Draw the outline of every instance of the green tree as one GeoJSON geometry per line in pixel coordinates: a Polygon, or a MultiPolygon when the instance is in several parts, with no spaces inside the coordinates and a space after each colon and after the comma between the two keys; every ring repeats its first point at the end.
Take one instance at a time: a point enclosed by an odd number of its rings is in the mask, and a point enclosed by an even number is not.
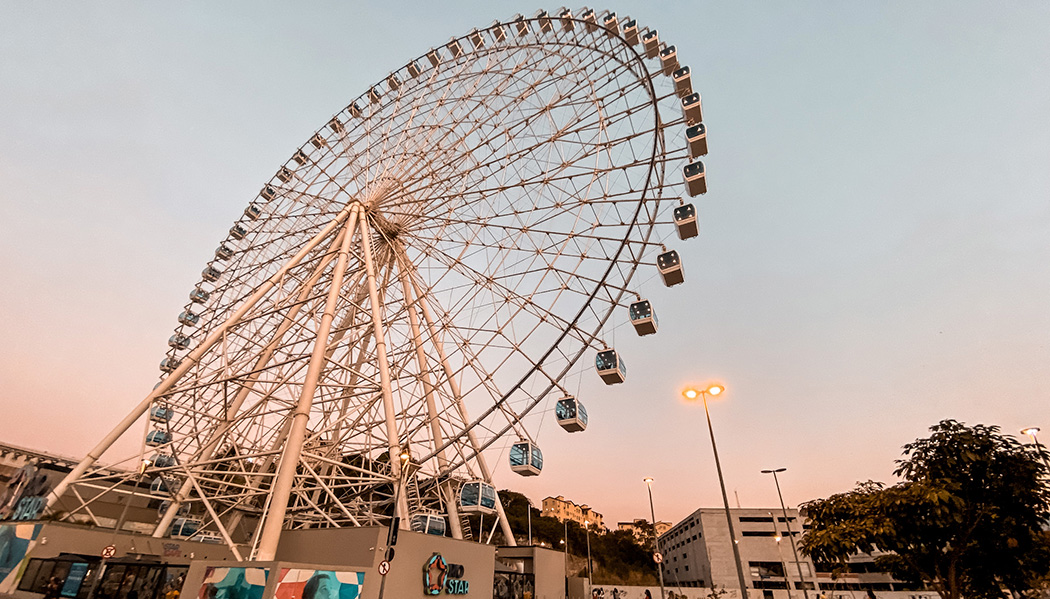
{"type": "Polygon", "coordinates": [[[1042,461],[1043,450],[1001,434],[998,426],[968,425],[946,419],[931,428],[932,435],[906,445],[894,474],[904,480],[890,487],[873,481],[859,484],[854,490],[803,504],[802,509],[811,527],[801,539],[800,549],[815,560],[844,569],[849,556],[860,553],[887,552],[877,557],[875,562],[901,580],[926,583],[946,599],[1001,599],[1004,588],[1019,592],[1032,589],[1050,569],[1050,544],[1042,528],[1050,517],[1050,490],[1045,483],[1048,473],[1042,461]]]}

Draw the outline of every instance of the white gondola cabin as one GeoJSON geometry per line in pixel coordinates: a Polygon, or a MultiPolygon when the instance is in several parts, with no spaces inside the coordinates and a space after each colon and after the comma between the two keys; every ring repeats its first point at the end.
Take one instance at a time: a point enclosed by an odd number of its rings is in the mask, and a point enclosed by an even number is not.
{"type": "Polygon", "coordinates": [[[150,461],[151,465],[156,468],[168,468],[175,465],[175,460],[172,455],[164,453],[157,453],[150,457],[150,461]]]}
{"type": "Polygon", "coordinates": [[[197,535],[203,523],[201,519],[189,517],[180,517],[174,519],[169,537],[176,539],[188,539],[197,535]]]}
{"type": "Polygon", "coordinates": [[[362,114],[362,110],[355,101],[349,105],[347,109],[350,115],[355,118],[359,118],[362,114]]]}
{"type": "Polygon", "coordinates": [[[183,350],[188,348],[190,344],[190,337],[177,333],[169,337],[168,344],[171,347],[177,350],[183,350]]]}
{"type": "Polygon", "coordinates": [[[621,383],[625,381],[627,370],[624,360],[612,349],[608,349],[597,353],[595,361],[596,370],[603,381],[608,385],[621,383]]]}
{"type": "Polygon", "coordinates": [[[698,225],[697,210],[693,204],[684,204],[675,208],[673,212],[673,218],[675,223],[679,238],[684,240],[698,236],[698,225]]]}
{"type": "Polygon", "coordinates": [[[224,244],[216,248],[215,255],[216,259],[225,261],[232,257],[235,252],[230,248],[224,244]]]}
{"type": "Polygon", "coordinates": [[[181,363],[181,360],[171,357],[166,357],[160,362],[159,367],[161,371],[166,373],[170,373],[177,369],[181,363]]]}
{"type": "Polygon", "coordinates": [[[553,31],[553,26],[551,18],[546,10],[539,9],[535,15],[540,24],[540,29],[542,33],[549,33],[553,31]]]}
{"type": "Polygon", "coordinates": [[[150,494],[158,496],[168,496],[172,491],[176,483],[170,479],[160,476],[153,479],[150,485],[150,494]]]}
{"type": "MultiPolygon", "coordinates": [[[[277,194],[276,190],[270,185],[266,185],[261,191],[260,194],[265,200],[269,201],[275,199],[277,194]]],[[[284,167],[282,167],[281,171],[287,171],[289,174],[289,180],[291,177],[291,171],[284,167]]]]}
{"type": "Polygon", "coordinates": [[[147,434],[145,442],[146,445],[153,447],[164,445],[171,442],[172,438],[171,434],[169,432],[161,430],[152,430],[147,434]]]}
{"type": "Polygon", "coordinates": [[[555,414],[558,424],[565,430],[569,432],[579,432],[585,430],[588,422],[588,418],[586,410],[582,403],[572,396],[566,396],[557,402],[555,408],[555,414]]]}
{"type": "Polygon", "coordinates": [[[659,55],[663,72],[665,76],[671,76],[679,67],[679,63],[677,57],[676,46],[670,45],[661,50],[659,55]]]}
{"type": "Polygon", "coordinates": [[[679,97],[685,97],[691,95],[693,92],[691,84],[691,72],[689,66],[682,66],[682,67],[674,71],[672,76],[675,86],[675,90],[679,97]]]}
{"type": "Polygon", "coordinates": [[[415,78],[419,76],[422,71],[418,64],[414,61],[410,61],[406,66],[406,69],[410,77],[415,78]]]}
{"type": "MultiPolygon", "coordinates": [[[[158,517],[163,517],[167,511],[171,504],[170,500],[165,499],[160,502],[157,509],[158,517]]],[[[190,507],[186,502],[179,505],[176,511],[176,516],[185,516],[190,514],[190,507]]]]}
{"type": "Polygon", "coordinates": [[[286,167],[282,166],[277,172],[276,177],[283,183],[288,183],[292,180],[293,175],[292,171],[286,167]]]}
{"type": "Polygon", "coordinates": [[[575,25],[572,13],[570,9],[566,8],[559,13],[560,20],[561,19],[564,31],[573,31],[575,25]]]}
{"type": "Polygon", "coordinates": [[[632,45],[638,45],[640,41],[636,20],[630,19],[623,23],[623,35],[628,44],[632,45]]]}
{"type": "Polygon", "coordinates": [[[244,215],[250,220],[255,220],[259,218],[262,214],[262,209],[255,205],[250,205],[244,210],[244,215]]]}
{"type": "Polygon", "coordinates": [[[395,72],[388,76],[387,81],[388,86],[390,90],[395,92],[401,87],[402,83],[400,79],[395,72]]]}
{"type": "Polygon", "coordinates": [[[505,41],[507,36],[506,28],[499,21],[495,21],[490,31],[493,38],[496,43],[501,43],[505,41]]]}
{"type": "Polygon", "coordinates": [[[308,160],[307,155],[300,149],[292,156],[293,160],[301,166],[305,165],[308,160]]]}
{"type": "Polygon", "coordinates": [[[178,317],[178,323],[189,326],[195,326],[199,321],[199,315],[195,314],[191,311],[187,310],[182,312],[178,317]]]}
{"type": "Polygon", "coordinates": [[[432,49],[425,55],[433,67],[437,67],[441,61],[440,52],[436,49],[432,49]]]}
{"type": "Polygon", "coordinates": [[[222,273],[223,272],[213,266],[208,265],[202,272],[201,275],[204,281],[213,282],[218,281],[222,273]]]}
{"type": "Polygon", "coordinates": [[[315,133],[310,140],[311,145],[313,145],[315,149],[321,149],[327,146],[326,140],[322,137],[320,133],[315,133]]]}
{"type": "Polygon", "coordinates": [[[708,148],[706,136],[706,126],[700,123],[687,128],[686,133],[686,138],[691,159],[706,155],[708,152],[708,148]]]}
{"type": "Polygon", "coordinates": [[[459,40],[455,38],[451,38],[450,43],[446,46],[449,50],[453,58],[458,58],[463,54],[463,50],[459,40]]]}
{"type": "Polygon", "coordinates": [[[514,20],[514,25],[516,30],[519,37],[525,36],[530,31],[528,23],[522,15],[517,15],[514,20]]]}
{"type": "Polygon", "coordinates": [[[614,34],[618,35],[620,33],[619,28],[617,15],[613,12],[611,12],[603,19],[603,24],[608,34],[614,34]]]}
{"type": "Polygon", "coordinates": [[[650,59],[656,58],[659,54],[660,49],[659,46],[659,38],[657,30],[653,29],[642,35],[642,41],[644,46],[646,57],[650,59]]]}
{"type": "Polygon", "coordinates": [[[236,240],[241,240],[245,238],[247,234],[247,230],[243,227],[239,225],[235,225],[230,229],[229,233],[232,238],[236,240]]]}
{"type": "Polygon", "coordinates": [[[530,441],[521,441],[512,445],[510,450],[509,459],[512,471],[525,476],[532,476],[539,475],[542,469],[543,463],[543,457],[540,448],[535,444],[530,441]]]}
{"type": "Polygon", "coordinates": [[[638,335],[643,336],[656,333],[658,329],[658,319],[650,301],[646,300],[640,300],[631,304],[629,308],[629,317],[638,335]]]}
{"type": "Polygon", "coordinates": [[[459,495],[459,508],[461,513],[474,513],[491,514],[496,511],[497,494],[495,488],[490,484],[482,480],[475,480],[464,483],[461,487],[459,495]]]}
{"type": "Polygon", "coordinates": [[[697,160],[686,165],[683,170],[683,174],[687,192],[690,197],[705,194],[707,191],[705,167],[702,161],[697,160]]]}
{"type": "Polygon", "coordinates": [[[368,94],[369,102],[373,104],[379,103],[382,97],[381,93],[375,86],[369,90],[368,94]]]}
{"type": "Polygon", "coordinates": [[[481,33],[475,28],[469,33],[468,38],[476,50],[481,49],[484,45],[484,40],[481,33]]]}
{"type": "Polygon", "coordinates": [[[658,270],[666,287],[670,287],[684,282],[684,273],[680,257],[676,251],[672,250],[658,255],[657,261],[658,270]]]}
{"type": "Polygon", "coordinates": [[[173,409],[158,405],[155,405],[150,408],[149,415],[151,421],[159,423],[166,423],[170,421],[174,415],[174,411],[173,409]]]}
{"type": "Polygon", "coordinates": [[[328,127],[336,134],[343,133],[345,129],[343,124],[337,117],[333,117],[328,123],[328,127]]]}
{"type": "Polygon", "coordinates": [[[414,514],[411,519],[411,529],[415,532],[437,536],[445,536],[447,527],[445,518],[437,514],[421,514],[414,514]]]}
{"type": "Polygon", "coordinates": [[[593,33],[597,28],[597,19],[593,9],[588,8],[581,13],[580,19],[586,23],[586,28],[588,32],[593,33]]]}
{"type": "Polygon", "coordinates": [[[701,123],[703,119],[702,110],[701,97],[698,92],[695,92],[681,100],[683,112],[685,118],[689,124],[701,123]]]}
{"type": "Polygon", "coordinates": [[[191,302],[203,304],[207,302],[210,297],[210,293],[203,290],[204,289],[196,288],[190,293],[189,298],[191,302]]]}

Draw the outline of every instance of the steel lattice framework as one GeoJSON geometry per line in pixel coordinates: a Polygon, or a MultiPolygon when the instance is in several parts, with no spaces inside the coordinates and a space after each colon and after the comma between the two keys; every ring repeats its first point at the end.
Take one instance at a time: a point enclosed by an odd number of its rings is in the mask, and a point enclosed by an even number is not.
{"type": "MultiPolygon", "coordinates": [[[[424,511],[447,515],[453,537],[464,537],[454,498],[462,481],[493,478],[485,450],[502,438],[530,439],[527,414],[563,390],[563,378],[588,352],[605,346],[600,331],[636,293],[630,283],[640,265],[652,266],[671,227],[669,211],[681,201],[681,169],[688,160],[681,95],[671,79],[666,43],[652,51],[653,32],[610,14],[584,10],[510,20],[459,37],[400,68],[341,111],[304,143],[261,190],[208,263],[169,343],[160,384],[74,470],[49,497],[51,509],[66,491],[110,489],[144,479],[169,502],[154,535],[165,536],[174,518],[189,509],[241,557],[271,559],[281,528],[373,525],[424,511]],[[94,463],[123,434],[144,435],[143,452],[110,463],[125,464],[129,471],[117,474],[94,463]],[[389,458],[408,451],[408,462],[389,458]]],[[[91,517],[91,500],[62,509],[91,517]]],[[[514,541],[502,509],[497,505],[505,538],[514,541]]]]}

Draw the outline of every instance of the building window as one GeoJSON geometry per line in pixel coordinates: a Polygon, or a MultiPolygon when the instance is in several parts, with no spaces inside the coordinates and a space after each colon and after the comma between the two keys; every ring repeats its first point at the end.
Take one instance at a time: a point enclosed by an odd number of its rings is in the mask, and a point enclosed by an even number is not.
{"type": "Polygon", "coordinates": [[[746,516],[742,516],[738,518],[740,522],[758,523],[772,523],[774,518],[770,517],[762,517],[746,516]]]}
{"type": "MultiPolygon", "coordinates": [[[[783,564],[779,562],[767,561],[749,561],[750,574],[752,578],[763,579],[773,577],[784,577],[785,575],[783,564]]],[[[776,587],[780,589],[785,587],[776,587]]]]}
{"type": "Polygon", "coordinates": [[[740,534],[744,537],[773,537],[777,534],[773,531],[749,531],[745,530],[740,534]]]}

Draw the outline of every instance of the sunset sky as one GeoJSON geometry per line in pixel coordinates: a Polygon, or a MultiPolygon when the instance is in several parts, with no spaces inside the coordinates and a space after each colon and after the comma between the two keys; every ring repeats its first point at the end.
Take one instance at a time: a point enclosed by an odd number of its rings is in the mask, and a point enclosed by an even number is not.
{"type": "MultiPolygon", "coordinates": [[[[709,141],[709,193],[700,200],[701,236],[681,246],[687,283],[671,289],[649,282],[663,327],[657,336],[638,338],[625,329],[617,338],[631,368],[627,383],[613,388],[586,376],[581,390],[592,419],[589,430],[570,436],[551,424],[538,436],[547,460],[541,477],[520,479],[501,460],[495,482],[526,493],[537,505],[547,495],[562,495],[604,513],[608,522],[649,516],[644,477],[651,475],[658,519],[676,521],[697,508],[722,505],[702,407],[681,400],[682,387],[718,380],[729,390],[710,406],[730,499],[745,507],[773,506],[777,491],[760,469],[787,466],[781,481],[789,505],[829,495],[868,479],[888,481],[901,448],[942,418],[999,425],[1009,434],[1029,425],[1050,428],[1050,5],[1042,2],[719,3],[638,1],[610,4],[675,44],[703,98],[709,141]]],[[[539,6],[481,2],[158,3],[0,2],[0,296],[0,441],[79,458],[150,390],[180,309],[218,241],[280,164],[335,112],[405,62],[456,36],[539,6]]]]}

